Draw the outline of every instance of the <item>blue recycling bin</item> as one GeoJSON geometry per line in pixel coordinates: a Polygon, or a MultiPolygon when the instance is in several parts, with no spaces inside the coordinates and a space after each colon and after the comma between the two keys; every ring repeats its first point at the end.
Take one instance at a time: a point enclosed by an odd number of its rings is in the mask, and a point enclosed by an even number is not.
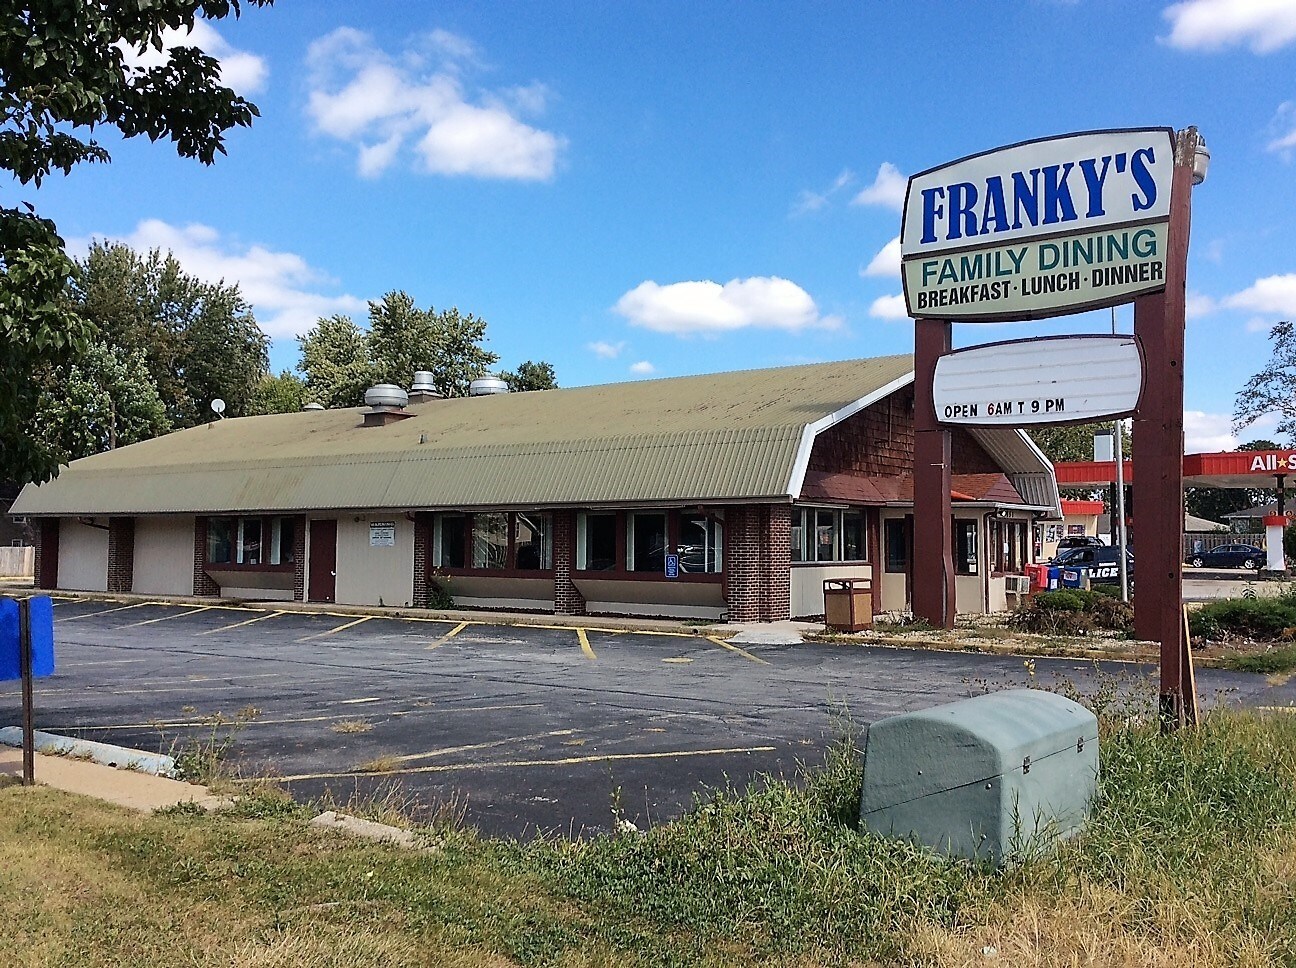
{"type": "Polygon", "coordinates": [[[1047,590],[1054,590],[1058,589],[1062,570],[1058,567],[1050,566],[1047,573],[1047,590]]]}
{"type": "Polygon", "coordinates": [[[1061,569],[1061,586],[1064,588],[1078,589],[1083,587],[1083,573],[1078,569],[1061,569]]]}

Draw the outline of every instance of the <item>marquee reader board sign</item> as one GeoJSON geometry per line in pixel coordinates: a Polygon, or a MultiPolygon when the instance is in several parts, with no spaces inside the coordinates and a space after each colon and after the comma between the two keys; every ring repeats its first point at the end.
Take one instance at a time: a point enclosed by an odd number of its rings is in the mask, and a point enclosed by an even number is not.
{"type": "Polygon", "coordinates": [[[1076,423],[1130,415],[1137,408],[1143,385],[1144,366],[1140,343],[1134,336],[1085,335],[1045,337],[980,345],[943,355],[937,360],[933,382],[933,399],[938,422],[963,426],[1011,426],[1076,423]]]}
{"type": "Polygon", "coordinates": [[[1077,133],[1000,148],[922,172],[909,179],[901,232],[902,276],[910,317],[974,321],[1000,321],[1042,318],[1128,302],[1137,295],[1164,289],[1171,185],[1174,161],[1174,132],[1168,127],[1077,133]]]}

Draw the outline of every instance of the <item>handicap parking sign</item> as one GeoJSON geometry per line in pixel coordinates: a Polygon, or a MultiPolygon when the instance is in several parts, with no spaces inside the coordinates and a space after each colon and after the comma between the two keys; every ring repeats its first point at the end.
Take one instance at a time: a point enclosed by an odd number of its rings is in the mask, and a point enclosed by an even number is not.
{"type": "Polygon", "coordinates": [[[679,571],[679,554],[667,554],[665,557],[665,577],[669,579],[674,579],[678,577],[679,571]]]}

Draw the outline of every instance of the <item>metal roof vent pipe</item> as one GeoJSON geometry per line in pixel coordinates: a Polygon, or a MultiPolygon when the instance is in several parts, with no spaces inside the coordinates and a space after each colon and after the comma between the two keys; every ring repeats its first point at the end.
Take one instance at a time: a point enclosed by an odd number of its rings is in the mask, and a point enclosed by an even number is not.
{"type": "Polygon", "coordinates": [[[509,388],[505,381],[496,377],[483,377],[471,381],[469,389],[469,395],[474,397],[509,393],[509,388]]]}
{"type": "Polygon", "coordinates": [[[435,386],[433,373],[429,371],[416,371],[408,394],[409,402],[416,403],[426,400],[442,398],[442,394],[438,392],[435,386]]]}
{"type": "Polygon", "coordinates": [[[393,384],[377,384],[366,391],[364,401],[371,409],[364,413],[363,427],[383,426],[414,415],[404,411],[409,401],[408,394],[401,388],[393,384]]]}

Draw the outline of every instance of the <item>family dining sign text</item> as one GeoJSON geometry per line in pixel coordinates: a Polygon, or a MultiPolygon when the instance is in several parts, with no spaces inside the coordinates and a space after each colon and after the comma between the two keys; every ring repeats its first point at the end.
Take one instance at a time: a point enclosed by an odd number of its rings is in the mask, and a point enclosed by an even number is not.
{"type": "Polygon", "coordinates": [[[904,292],[910,316],[965,321],[1001,321],[1040,318],[1122,303],[1165,287],[1171,177],[1174,165],[1174,132],[1166,127],[1071,134],[992,150],[928,170],[910,178],[902,224],[901,245],[904,292]]]}

